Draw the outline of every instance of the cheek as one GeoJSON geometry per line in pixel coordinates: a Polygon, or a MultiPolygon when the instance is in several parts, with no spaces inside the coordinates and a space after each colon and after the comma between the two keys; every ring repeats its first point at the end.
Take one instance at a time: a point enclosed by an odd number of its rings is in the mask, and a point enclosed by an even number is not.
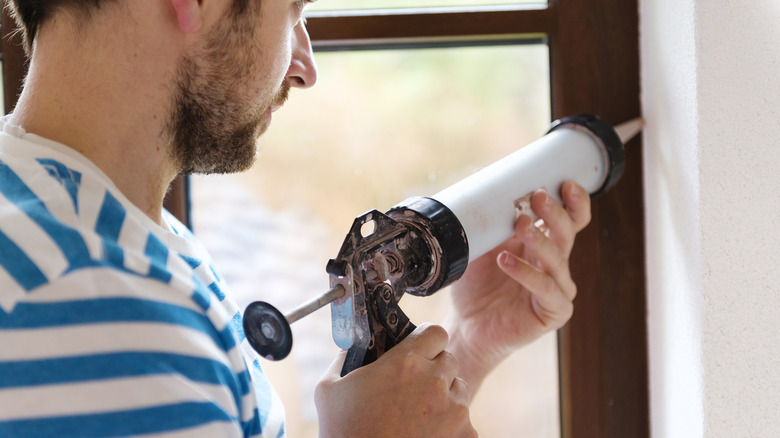
{"type": "Polygon", "coordinates": [[[276,46],[274,51],[270,54],[272,59],[269,64],[273,66],[272,69],[274,77],[277,81],[277,85],[281,85],[290,67],[292,55],[290,43],[289,39],[287,40],[281,41],[276,46]]]}
{"type": "Polygon", "coordinates": [[[285,80],[288,71],[290,67],[291,61],[291,56],[289,46],[285,46],[283,51],[282,49],[279,54],[274,61],[274,69],[279,85],[285,80]]]}
{"type": "Polygon", "coordinates": [[[257,66],[263,75],[274,81],[276,86],[280,85],[289,67],[291,58],[292,29],[282,24],[272,26],[261,25],[259,34],[257,36],[260,55],[260,65],[257,66]]]}
{"type": "Polygon", "coordinates": [[[259,82],[261,89],[263,89],[263,94],[275,96],[279,90],[284,81],[289,68],[292,56],[291,44],[291,29],[287,29],[280,26],[273,29],[262,27],[257,46],[256,45],[259,56],[256,58],[253,75],[259,82]]]}
{"type": "MultiPolygon", "coordinates": [[[[252,74],[255,89],[255,93],[252,99],[259,107],[264,108],[275,100],[279,93],[285,81],[290,62],[285,50],[280,51],[277,47],[275,53],[266,52],[267,56],[260,57],[260,65],[257,66],[252,74]]],[[[268,47],[269,52],[272,49],[268,47]]]]}

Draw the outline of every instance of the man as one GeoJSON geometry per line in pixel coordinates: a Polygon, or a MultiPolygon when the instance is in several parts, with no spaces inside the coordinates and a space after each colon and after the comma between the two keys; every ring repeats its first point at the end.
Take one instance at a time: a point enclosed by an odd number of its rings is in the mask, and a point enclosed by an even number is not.
{"type": "MultiPolygon", "coordinates": [[[[161,208],[168,185],[178,174],[238,172],[252,166],[256,142],[292,88],[308,88],[316,82],[316,70],[302,16],[305,0],[12,0],[9,6],[21,25],[31,65],[15,112],[3,120],[0,147],[0,436],[283,436],[283,411],[242,331],[240,313],[228,296],[206,253],[187,229],[161,208]]],[[[375,363],[339,378],[343,352],[316,388],[321,437],[475,437],[468,415],[468,400],[487,374],[513,350],[566,323],[576,291],[566,263],[576,234],[589,223],[589,197],[581,187],[569,182],[561,189],[566,209],[540,190],[531,204],[547,228],[543,233],[525,215],[518,219],[515,238],[473,263],[453,289],[455,308],[448,333],[440,326],[424,325],[375,363]]]]}

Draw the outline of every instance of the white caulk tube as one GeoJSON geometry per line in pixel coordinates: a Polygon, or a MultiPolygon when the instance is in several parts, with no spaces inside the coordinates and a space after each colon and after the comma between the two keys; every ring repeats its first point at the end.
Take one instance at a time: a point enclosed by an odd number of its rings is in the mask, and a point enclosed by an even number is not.
{"type": "Polygon", "coordinates": [[[512,236],[515,222],[520,212],[535,218],[530,206],[530,195],[539,188],[547,189],[549,195],[561,203],[560,188],[565,180],[573,180],[592,194],[603,192],[619,179],[624,168],[625,156],[622,143],[610,125],[592,116],[577,116],[557,121],[545,136],[431,197],[448,207],[460,221],[467,237],[469,248],[469,262],[491,250],[512,236]]]}
{"type": "Polygon", "coordinates": [[[513,235],[515,222],[520,212],[535,218],[530,208],[530,195],[540,188],[545,188],[548,194],[560,202],[560,189],[564,181],[572,180],[584,187],[594,197],[612,187],[621,178],[625,165],[625,154],[622,140],[611,126],[596,116],[580,115],[562,119],[553,123],[547,135],[472,175],[430,197],[409,198],[389,211],[388,215],[407,224],[412,223],[419,232],[431,235],[431,253],[438,253],[430,277],[437,277],[437,281],[426,281],[429,287],[409,293],[427,295],[459,278],[468,263],[501,244],[513,235]]]}

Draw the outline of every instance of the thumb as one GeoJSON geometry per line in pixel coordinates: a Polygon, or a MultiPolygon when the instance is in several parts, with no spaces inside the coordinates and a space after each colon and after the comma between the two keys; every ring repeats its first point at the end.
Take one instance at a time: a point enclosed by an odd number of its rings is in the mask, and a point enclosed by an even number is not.
{"type": "Polygon", "coordinates": [[[322,377],[321,380],[326,381],[333,381],[337,380],[341,378],[341,370],[343,367],[347,354],[347,350],[341,350],[336,356],[331,364],[322,377]]]}
{"type": "Polygon", "coordinates": [[[448,346],[448,334],[444,328],[438,325],[428,323],[424,323],[419,326],[396,347],[388,351],[388,354],[404,354],[408,352],[415,352],[429,360],[433,360],[448,346]]]}
{"type": "Polygon", "coordinates": [[[346,358],[347,350],[341,350],[337,355],[334,360],[326,371],[322,376],[316,386],[314,396],[315,405],[318,411],[323,407],[329,405],[328,400],[332,399],[334,392],[338,396],[337,384],[341,378],[340,375],[340,371],[346,358]]]}

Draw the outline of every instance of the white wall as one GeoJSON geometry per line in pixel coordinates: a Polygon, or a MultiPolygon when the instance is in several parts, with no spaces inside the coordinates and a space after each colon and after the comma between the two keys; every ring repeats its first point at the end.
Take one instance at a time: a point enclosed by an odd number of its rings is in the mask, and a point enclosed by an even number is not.
{"type": "Polygon", "coordinates": [[[648,124],[644,134],[650,355],[651,419],[654,437],[779,437],[780,429],[780,0],[746,1],[640,0],[643,112],[648,124]]]}

